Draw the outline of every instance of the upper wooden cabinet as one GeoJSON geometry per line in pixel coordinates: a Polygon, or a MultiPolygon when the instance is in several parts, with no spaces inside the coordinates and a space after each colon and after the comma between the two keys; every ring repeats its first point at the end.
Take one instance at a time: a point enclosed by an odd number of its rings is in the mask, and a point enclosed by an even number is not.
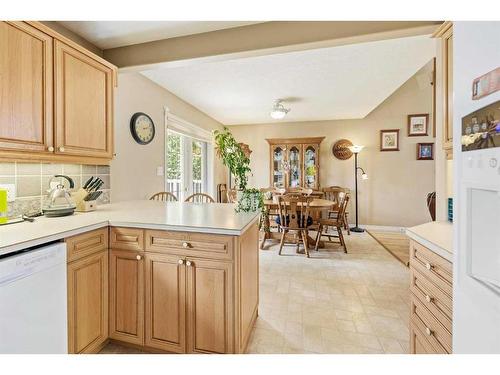
{"type": "Polygon", "coordinates": [[[267,139],[270,146],[270,186],[278,188],[290,188],[299,187],[310,188],[314,190],[319,189],[319,170],[320,166],[319,159],[320,144],[325,137],[316,137],[314,138],[297,138],[275,139],[267,139]]]}
{"type": "Polygon", "coordinates": [[[441,56],[440,73],[439,71],[441,82],[441,92],[437,94],[441,96],[442,106],[442,121],[443,143],[443,147],[451,156],[453,145],[453,26],[451,22],[444,22],[441,26],[433,35],[435,37],[441,39],[441,56]]]}
{"type": "Polygon", "coordinates": [[[0,22],[0,159],[52,161],[79,163],[107,164],[113,155],[113,104],[116,67],[42,24],[38,22],[0,22]]]}
{"type": "Polygon", "coordinates": [[[55,41],[55,136],[56,152],[62,154],[105,158],[112,159],[113,88],[113,69],[96,61],[78,50],[59,41],[55,41]]]}
{"type": "Polygon", "coordinates": [[[0,22],[0,151],[6,150],[44,152],[53,145],[52,102],[53,95],[52,78],[53,56],[53,40],[50,36],[23,22],[0,22]]]}

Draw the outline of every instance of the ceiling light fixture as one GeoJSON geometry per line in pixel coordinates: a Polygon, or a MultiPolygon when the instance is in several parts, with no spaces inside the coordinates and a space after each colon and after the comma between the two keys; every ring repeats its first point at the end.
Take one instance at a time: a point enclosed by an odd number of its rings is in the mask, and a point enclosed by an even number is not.
{"type": "Polygon", "coordinates": [[[270,115],[273,119],[280,120],[278,119],[283,119],[285,116],[290,110],[288,107],[288,109],[284,107],[282,103],[284,101],[281,99],[276,99],[273,107],[270,113],[270,115]]]}

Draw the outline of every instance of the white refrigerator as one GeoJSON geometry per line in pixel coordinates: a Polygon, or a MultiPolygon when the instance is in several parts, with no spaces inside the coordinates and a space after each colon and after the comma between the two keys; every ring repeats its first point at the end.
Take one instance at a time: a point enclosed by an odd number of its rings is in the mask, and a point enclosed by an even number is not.
{"type": "Polygon", "coordinates": [[[500,353],[500,146],[500,135],[495,132],[495,121],[500,121],[500,90],[476,100],[472,100],[473,80],[500,67],[500,22],[454,22],[453,33],[454,144],[454,230],[453,353],[500,353]],[[478,135],[475,143],[462,149],[462,142],[475,134],[478,135]]]}

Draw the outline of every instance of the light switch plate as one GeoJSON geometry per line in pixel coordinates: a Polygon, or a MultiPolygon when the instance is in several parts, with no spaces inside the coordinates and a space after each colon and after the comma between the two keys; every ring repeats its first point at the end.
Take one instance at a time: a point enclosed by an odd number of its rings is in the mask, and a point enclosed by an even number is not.
{"type": "Polygon", "coordinates": [[[7,190],[7,201],[10,202],[14,202],[16,198],[16,185],[14,184],[0,184],[0,189],[5,190],[7,190]]]}
{"type": "Polygon", "coordinates": [[[156,169],[156,175],[159,176],[164,176],[164,171],[163,166],[158,166],[156,169]]]}

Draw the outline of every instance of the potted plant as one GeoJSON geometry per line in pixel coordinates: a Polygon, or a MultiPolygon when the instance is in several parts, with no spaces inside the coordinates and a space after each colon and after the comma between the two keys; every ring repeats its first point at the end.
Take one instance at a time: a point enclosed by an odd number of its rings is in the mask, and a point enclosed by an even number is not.
{"type": "Polygon", "coordinates": [[[250,164],[250,159],[245,153],[241,146],[235,139],[231,132],[225,126],[223,130],[214,130],[214,137],[217,156],[220,157],[224,165],[228,167],[229,171],[235,178],[235,183],[237,191],[237,199],[238,203],[236,211],[242,211],[246,212],[258,210],[262,208],[262,193],[257,189],[247,189],[248,179],[248,174],[251,173],[250,164]]]}

